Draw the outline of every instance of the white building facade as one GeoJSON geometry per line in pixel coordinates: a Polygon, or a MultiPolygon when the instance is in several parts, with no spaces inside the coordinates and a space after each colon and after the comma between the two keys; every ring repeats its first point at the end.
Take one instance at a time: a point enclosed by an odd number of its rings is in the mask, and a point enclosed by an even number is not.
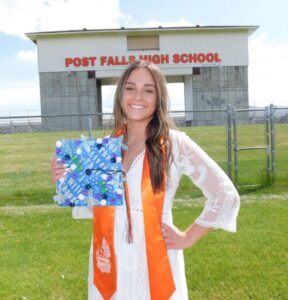
{"type": "MultiPolygon", "coordinates": [[[[255,26],[210,26],[206,27],[198,26],[193,27],[116,29],[44,32],[29,33],[25,34],[38,46],[38,61],[42,115],[100,113],[102,112],[102,97],[101,89],[103,85],[115,84],[117,79],[129,63],[139,59],[148,60],[158,65],[165,75],[168,82],[184,82],[185,111],[221,109],[226,108],[229,103],[237,108],[248,108],[249,103],[248,94],[248,37],[259,27],[255,26]]],[[[185,114],[186,122],[198,124],[208,124],[213,122],[213,115],[208,112],[204,114],[190,113],[185,114]]],[[[101,116],[99,116],[97,124],[101,127],[101,116]]]]}

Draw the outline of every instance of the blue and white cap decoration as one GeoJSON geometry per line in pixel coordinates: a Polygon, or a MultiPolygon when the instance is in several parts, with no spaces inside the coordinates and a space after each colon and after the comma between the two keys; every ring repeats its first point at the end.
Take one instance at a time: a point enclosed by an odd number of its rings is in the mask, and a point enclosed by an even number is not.
{"type": "Polygon", "coordinates": [[[85,206],[90,205],[101,206],[112,205],[117,206],[123,204],[124,192],[124,184],[125,176],[122,165],[122,137],[116,138],[107,137],[94,139],[82,137],[78,140],[67,140],[63,139],[56,142],[56,156],[58,163],[64,164],[68,173],[56,183],[56,195],[53,197],[59,206],[85,206]]]}

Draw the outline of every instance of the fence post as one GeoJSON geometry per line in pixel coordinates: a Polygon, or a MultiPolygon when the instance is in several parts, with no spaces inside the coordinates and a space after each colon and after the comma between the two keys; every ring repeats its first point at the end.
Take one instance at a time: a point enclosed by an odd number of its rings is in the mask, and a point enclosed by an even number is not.
{"type": "Polygon", "coordinates": [[[227,109],[227,150],[228,168],[228,175],[231,180],[232,180],[232,108],[231,104],[228,104],[227,109]]]}
{"type": "Polygon", "coordinates": [[[271,155],[270,136],[270,111],[268,105],[265,109],[265,138],[266,136],[265,143],[266,147],[265,151],[266,157],[266,169],[267,179],[270,184],[271,182],[271,155]]]}
{"type": "Polygon", "coordinates": [[[89,138],[92,138],[92,120],[90,116],[88,119],[89,133],[89,138]]]}
{"type": "Polygon", "coordinates": [[[13,126],[13,122],[14,121],[10,120],[10,133],[13,134],[14,133],[13,126]]]}
{"type": "Polygon", "coordinates": [[[274,111],[275,109],[273,104],[270,104],[270,120],[271,138],[271,152],[272,170],[272,184],[274,180],[276,173],[276,155],[275,138],[275,113],[274,111]]]}
{"type": "Polygon", "coordinates": [[[236,112],[235,107],[233,107],[231,108],[232,112],[232,117],[233,135],[233,140],[234,148],[233,146],[234,154],[234,175],[235,173],[234,179],[234,183],[237,189],[238,187],[239,180],[239,175],[238,154],[238,140],[237,129],[236,116],[236,112]]]}

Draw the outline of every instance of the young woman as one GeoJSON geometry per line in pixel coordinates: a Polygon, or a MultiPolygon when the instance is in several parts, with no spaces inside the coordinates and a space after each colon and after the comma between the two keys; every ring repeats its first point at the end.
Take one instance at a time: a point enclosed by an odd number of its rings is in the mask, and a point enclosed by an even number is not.
{"type": "MultiPolygon", "coordinates": [[[[156,66],[148,62],[138,61],[128,66],[119,80],[115,95],[114,110],[115,125],[112,136],[123,135],[128,150],[123,152],[123,168],[127,176],[126,195],[126,204],[120,207],[103,207],[99,208],[73,207],[73,218],[94,218],[94,232],[89,261],[88,299],[128,299],[183,300],[188,299],[183,254],[183,249],[190,247],[213,229],[219,228],[232,232],[236,232],[236,220],[239,209],[239,196],[231,181],[217,164],[196,144],[184,133],[174,130],[167,112],[167,101],[168,97],[165,77],[156,66]],[[200,188],[207,199],[205,206],[201,214],[185,231],[181,231],[173,225],[171,207],[180,179],[185,173],[196,186],[200,188]]],[[[51,162],[53,182],[62,177],[65,169],[54,158],[51,162]]]]}

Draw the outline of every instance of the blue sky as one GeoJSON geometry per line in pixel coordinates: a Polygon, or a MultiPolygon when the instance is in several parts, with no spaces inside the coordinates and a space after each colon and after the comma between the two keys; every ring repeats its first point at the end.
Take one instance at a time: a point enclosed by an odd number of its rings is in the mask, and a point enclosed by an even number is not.
{"type": "MultiPolygon", "coordinates": [[[[10,111],[40,111],[40,102],[36,45],[26,38],[24,32],[30,32],[56,30],[109,28],[130,27],[181,26],[193,26],[198,24],[203,26],[240,25],[257,25],[261,27],[249,37],[249,97],[250,105],[264,106],[272,103],[276,105],[288,105],[287,78],[286,71],[288,67],[288,19],[287,15],[288,7],[288,0],[204,0],[200,1],[190,0],[147,0],[143,1],[127,0],[22,0],[0,0],[0,116],[10,111]]],[[[170,90],[172,102],[182,97],[182,92],[178,89],[170,90]]],[[[109,92],[106,97],[110,98],[109,92]]]]}

